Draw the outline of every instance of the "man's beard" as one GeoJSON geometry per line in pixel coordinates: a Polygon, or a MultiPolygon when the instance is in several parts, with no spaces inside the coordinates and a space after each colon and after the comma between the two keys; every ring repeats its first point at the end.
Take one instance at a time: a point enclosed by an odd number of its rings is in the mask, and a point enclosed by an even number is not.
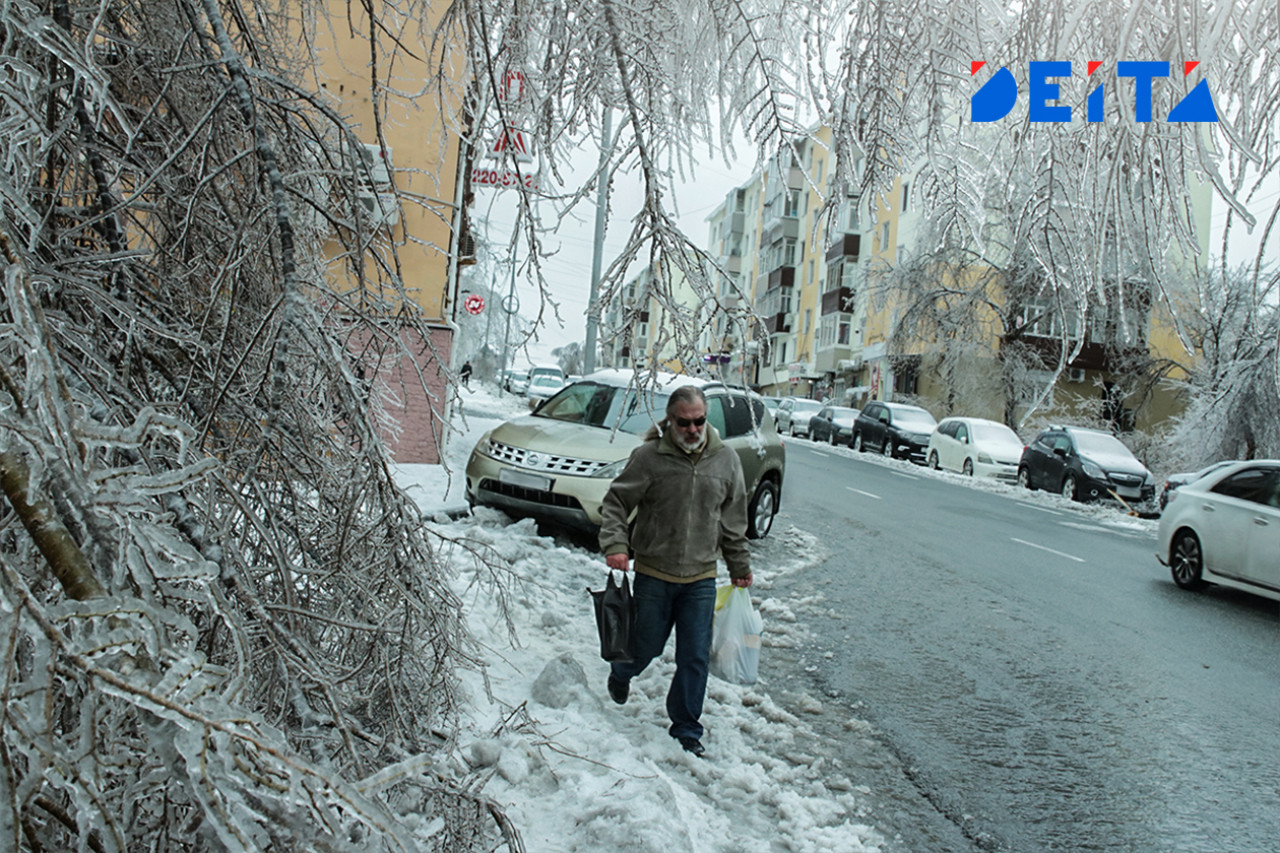
{"type": "Polygon", "coordinates": [[[676,442],[682,449],[688,451],[694,451],[700,449],[705,443],[707,433],[704,430],[696,439],[692,440],[687,439],[685,435],[681,433],[675,434],[676,442]]]}

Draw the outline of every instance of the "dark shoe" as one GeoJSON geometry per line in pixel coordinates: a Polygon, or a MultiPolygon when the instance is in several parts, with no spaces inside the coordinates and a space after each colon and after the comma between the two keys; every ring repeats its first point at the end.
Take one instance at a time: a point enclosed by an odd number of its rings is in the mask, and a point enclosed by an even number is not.
{"type": "Polygon", "coordinates": [[[620,705],[625,704],[629,695],[629,681],[620,680],[611,675],[607,679],[607,686],[608,692],[613,701],[620,705]]]}
{"type": "Polygon", "coordinates": [[[679,741],[685,751],[690,753],[697,757],[702,757],[706,751],[699,739],[691,737],[680,737],[679,741]]]}

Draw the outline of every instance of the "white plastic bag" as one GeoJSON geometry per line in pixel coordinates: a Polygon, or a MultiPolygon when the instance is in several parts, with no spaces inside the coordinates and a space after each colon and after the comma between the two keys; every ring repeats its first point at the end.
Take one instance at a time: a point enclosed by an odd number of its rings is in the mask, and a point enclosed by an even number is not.
{"type": "Polygon", "coordinates": [[[729,585],[718,588],[717,593],[711,645],[710,674],[732,683],[748,685],[757,681],[763,619],[752,605],[748,588],[729,585]]]}

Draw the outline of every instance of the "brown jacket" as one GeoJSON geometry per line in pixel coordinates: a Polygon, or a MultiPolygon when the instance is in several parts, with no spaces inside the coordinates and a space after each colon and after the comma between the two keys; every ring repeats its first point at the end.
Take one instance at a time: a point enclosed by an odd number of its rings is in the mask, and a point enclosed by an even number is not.
{"type": "Polygon", "coordinates": [[[670,435],[648,435],[645,442],[633,451],[627,465],[612,484],[601,506],[602,524],[598,540],[606,555],[634,551],[636,571],[674,582],[690,582],[716,575],[718,557],[724,556],[731,578],[742,578],[751,574],[746,544],[747,500],[741,465],[736,452],[724,444],[713,426],[708,425],[706,443],[700,454],[687,454],[674,443],[670,435]],[[628,519],[636,509],[635,527],[628,538],[628,519]]]}

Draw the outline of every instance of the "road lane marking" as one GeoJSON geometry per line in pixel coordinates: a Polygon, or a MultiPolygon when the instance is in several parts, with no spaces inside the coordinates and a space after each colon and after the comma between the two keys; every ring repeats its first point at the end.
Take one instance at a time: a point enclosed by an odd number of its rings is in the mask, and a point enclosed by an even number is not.
{"type": "Polygon", "coordinates": [[[830,456],[830,454],[822,451],[814,450],[810,451],[815,455],[826,458],[830,456]]]}
{"type": "Polygon", "coordinates": [[[1041,545],[1016,538],[1012,538],[1012,541],[1054,554],[1078,562],[1086,562],[1083,558],[1055,550],[1041,545]]]}
{"type": "Polygon", "coordinates": [[[894,475],[913,480],[917,480],[922,479],[918,476],[898,471],[889,471],[894,475]]]}
{"type": "Polygon", "coordinates": [[[881,498],[880,496],[864,491],[851,487],[845,487],[850,491],[854,492],[873,499],[880,500],[881,498]]]}

